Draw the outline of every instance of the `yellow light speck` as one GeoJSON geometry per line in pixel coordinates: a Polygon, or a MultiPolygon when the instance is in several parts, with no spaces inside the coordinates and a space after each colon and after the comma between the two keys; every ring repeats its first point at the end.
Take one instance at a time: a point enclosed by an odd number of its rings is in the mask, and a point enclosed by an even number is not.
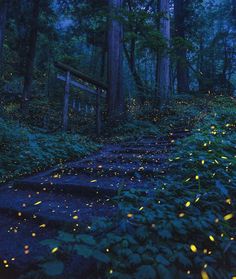
{"type": "Polygon", "coordinates": [[[197,252],[197,247],[193,244],[191,244],[190,247],[191,251],[195,253],[197,252]]]}
{"type": "Polygon", "coordinates": [[[41,204],[42,202],[43,201],[39,201],[33,204],[36,205],[34,206],[41,204]]]}
{"type": "Polygon", "coordinates": [[[42,224],[38,227],[43,228],[47,227],[46,226],[46,224],[42,224]]]}
{"type": "Polygon", "coordinates": [[[229,197],[227,200],[226,198],[226,203],[230,205],[231,205],[231,199],[229,197]]]}
{"type": "Polygon", "coordinates": [[[189,201],[185,203],[185,206],[188,207],[191,205],[191,202],[189,201]]]}
{"type": "Polygon", "coordinates": [[[233,218],[233,213],[229,213],[231,214],[228,214],[224,216],[224,220],[227,221],[233,218]]]}
{"type": "Polygon", "coordinates": [[[58,247],[56,247],[52,249],[51,252],[52,253],[56,253],[58,251],[58,247]]]}
{"type": "Polygon", "coordinates": [[[207,273],[205,272],[207,271],[202,271],[201,274],[202,279],[209,279],[209,277],[207,273]]]}
{"type": "Polygon", "coordinates": [[[215,240],[213,236],[211,235],[210,234],[209,238],[213,243],[215,240]]]}

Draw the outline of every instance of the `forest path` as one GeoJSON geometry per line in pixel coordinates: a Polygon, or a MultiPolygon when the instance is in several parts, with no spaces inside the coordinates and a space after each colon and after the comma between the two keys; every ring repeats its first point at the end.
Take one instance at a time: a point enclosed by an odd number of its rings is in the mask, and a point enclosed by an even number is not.
{"type": "Polygon", "coordinates": [[[34,262],[35,257],[48,255],[51,251],[40,244],[41,240],[55,237],[59,229],[64,229],[76,232],[80,232],[87,228],[96,217],[111,216],[117,209],[110,199],[121,189],[141,188],[151,192],[154,187],[152,181],[167,172],[169,152],[175,141],[189,134],[188,130],[175,130],[167,136],[158,138],[153,136],[144,137],[136,141],[131,141],[119,144],[106,145],[98,152],[78,161],[65,164],[50,170],[15,182],[0,189],[0,239],[4,240],[0,247],[0,257],[2,261],[6,260],[10,268],[14,267],[22,271],[34,262]]]}

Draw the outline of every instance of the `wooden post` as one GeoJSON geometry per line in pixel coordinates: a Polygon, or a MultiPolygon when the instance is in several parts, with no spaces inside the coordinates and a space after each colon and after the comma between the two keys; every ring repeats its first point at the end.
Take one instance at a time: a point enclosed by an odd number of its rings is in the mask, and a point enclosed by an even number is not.
{"type": "Polygon", "coordinates": [[[101,113],[100,102],[100,98],[101,90],[97,89],[96,104],[96,128],[97,136],[100,136],[101,132],[101,113]]]}
{"type": "Polygon", "coordinates": [[[70,72],[67,72],[66,82],[65,89],[64,101],[63,118],[63,130],[66,131],[67,131],[68,127],[68,119],[69,103],[69,99],[70,83],[70,72]]]}
{"type": "Polygon", "coordinates": [[[73,110],[75,110],[76,106],[76,100],[74,99],[73,98],[72,105],[73,110]]]}
{"type": "Polygon", "coordinates": [[[78,103],[78,112],[81,112],[81,105],[79,100],[78,103]]]}

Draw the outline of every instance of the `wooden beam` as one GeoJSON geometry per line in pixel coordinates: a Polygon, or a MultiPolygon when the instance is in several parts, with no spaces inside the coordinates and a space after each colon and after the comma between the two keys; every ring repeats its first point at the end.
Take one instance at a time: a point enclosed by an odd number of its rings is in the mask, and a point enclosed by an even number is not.
{"type": "Polygon", "coordinates": [[[64,100],[63,117],[63,130],[66,131],[67,131],[68,127],[68,118],[69,106],[69,102],[70,80],[70,72],[67,72],[67,76],[65,80],[66,81],[65,90],[64,100]]]}
{"type": "Polygon", "coordinates": [[[98,88],[98,93],[96,99],[96,124],[97,136],[100,136],[101,134],[101,108],[100,99],[101,93],[99,89],[98,88]]]}
{"type": "Polygon", "coordinates": [[[107,91],[107,85],[102,82],[95,80],[92,78],[80,72],[72,67],[69,66],[60,62],[54,62],[55,67],[56,67],[63,71],[68,72],[69,72],[76,77],[97,87],[97,88],[102,89],[107,91]]]}
{"type": "MultiPolygon", "coordinates": [[[[76,81],[70,79],[70,84],[82,90],[87,92],[88,93],[95,95],[99,94],[98,93],[97,91],[90,88],[76,81]]],[[[57,75],[57,79],[61,80],[62,81],[66,81],[66,78],[65,77],[61,75],[57,75]]],[[[101,97],[105,98],[106,97],[102,94],[101,93],[101,97]]]]}

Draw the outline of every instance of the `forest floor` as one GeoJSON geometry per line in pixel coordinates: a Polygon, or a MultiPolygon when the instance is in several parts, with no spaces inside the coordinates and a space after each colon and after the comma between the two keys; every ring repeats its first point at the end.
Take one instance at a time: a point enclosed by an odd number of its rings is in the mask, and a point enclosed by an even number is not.
{"type": "Polygon", "coordinates": [[[235,113],[236,107],[233,99],[218,98],[207,105],[205,101],[201,102],[194,106],[186,102],[180,102],[179,107],[169,111],[158,125],[159,129],[166,127],[163,135],[150,131],[142,135],[135,134],[137,126],[133,123],[122,127],[126,132],[125,140],[119,143],[106,144],[98,151],[78,161],[61,164],[47,171],[3,185],[0,190],[0,210],[1,222],[0,239],[4,240],[0,248],[0,256],[2,261],[1,278],[45,278],[52,276],[59,278],[99,278],[99,275],[116,278],[197,278],[233,278],[236,269],[235,218],[235,140],[235,113]]]}
{"type": "MultiPolygon", "coordinates": [[[[10,267],[14,266],[23,270],[35,261],[35,257],[46,256],[50,249],[45,249],[41,242],[45,238],[56,237],[57,229],[63,228],[73,232],[84,231],[91,222],[99,217],[108,217],[117,212],[117,206],[110,200],[120,192],[118,191],[141,188],[149,191],[154,188],[152,183],[148,178],[153,178],[165,172],[168,164],[169,149],[175,140],[189,134],[189,131],[175,131],[166,137],[158,138],[152,136],[143,138],[135,142],[124,142],[120,144],[105,145],[100,151],[81,160],[65,164],[45,172],[40,173],[28,178],[17,180],[1,188],[0,195],[0,210],[2,227],[1,232],[1,239],[5,239],[0,249],[0,254],[3,259],[8,261],[10,267]]],[[[85,272],[81,268],[79,272],[85,272]]]]}

